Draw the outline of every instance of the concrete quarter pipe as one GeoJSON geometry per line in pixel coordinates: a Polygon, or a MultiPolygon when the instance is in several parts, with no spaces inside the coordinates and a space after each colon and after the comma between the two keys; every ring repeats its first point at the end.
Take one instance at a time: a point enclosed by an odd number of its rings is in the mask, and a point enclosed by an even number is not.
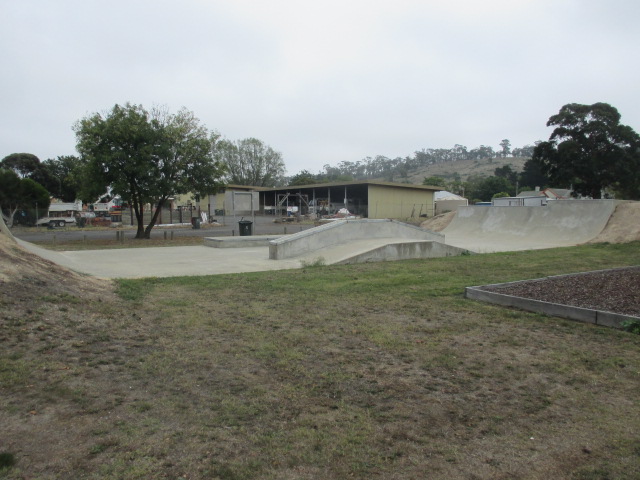
{"type": "Polygon", "coordinates": [[[585,243],[598,235],[604,228],[619,202],[614,200],[567,200],[549,202],[547,206],[531,207],[495,206],[473,206],[459,207],[453,220],[442,232],[445,236],[445,243],[477,253],[551,248],[585,243]]]}

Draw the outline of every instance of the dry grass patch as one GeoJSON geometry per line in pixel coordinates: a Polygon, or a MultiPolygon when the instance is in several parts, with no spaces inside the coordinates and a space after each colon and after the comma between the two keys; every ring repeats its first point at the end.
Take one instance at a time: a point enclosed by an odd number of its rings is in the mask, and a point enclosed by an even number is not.
{"type": "Polygon", "coordinates": [[[98,302],[95,296],[3,296],[2,338],[7,348],[2,351],[0,420],[5,427],[0,452],[11,454],[15,464],[0,470],[0,478],[217,478],[221,479],[464,478],[636,478],[640,475],[639,408],[640,337],[627,333],[464,300],[464,286],[640,263],[639,246],[628,244],[351,266],[315,267],[291,271],[221,276],[119,281],[116,296],[108,292],[98,302]]]}

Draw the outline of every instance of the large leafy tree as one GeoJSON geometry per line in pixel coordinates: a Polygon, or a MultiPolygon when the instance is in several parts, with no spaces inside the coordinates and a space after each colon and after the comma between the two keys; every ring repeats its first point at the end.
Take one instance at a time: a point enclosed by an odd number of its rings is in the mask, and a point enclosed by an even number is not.
{"type": "Polygon", "coordinates": [[[217,158],[227,167],[227,181],[232,184],[271,187],[275,186],[282,182],[286,171],[284,162],[280,153],[256,138],[248,138],[234,142],[227,140],[219,141],[216,147],[217,158]]]}
{"type": "Polygon", "coordinates": [[[3,158],[0,162],[0,167],[3,168],[13,170],[20,178],[30,178],[41,166],[41,162],[37,156],[29,153],[13,153],[3,158]]]}
{"type": "Polygon", "coordinates": [[[534,150],[532,161],[538,164],[542,173],[558,186],[573,187],[574,193],[601,199],[601,192],[606,188],[615,188],[637,197],[637,172],[640,165],[640,137],[631,127],[620,124],[620,115],[617,109],[606,103],[596,103],[592,105],[585,105],[572,103],[562,107],[558,113],[549,118],[547,125],[555,127],[548,141],[539,143],[534,150]]]}
{"type": "MultiPolygon", "coordinates": [[[[81,159],[76,156],[67,155],[69,156],[59,156],[54,159],[48,159],[42,162],[43,179],[42,184],[51,194],[65,202],[73,202],[80,198],[82,163],[81,159]]],[[[94,197],[86,200],[91,201],[95,200],[94,197]]]]}
{"type": "Polygon", "coordinates": [[[551,186],[551,182],[547,175],[544,174],[541,169],[541,163],[530,159],[525,162],[522,173],[520,173],[519,180],[521,188],[531,188],[540,187],[542,188],[551,186]]]}
{"type": "Polygon", "coordinates": [[[474,201],[490,201],[495,194],[505,192],[512,196],[515,192],[515,186],[510,183],[506,178],[495,176],[485,177],[475,176],[469,176],[469,178],[465,185],[465,196],[474,201]]]}
{"type": "Polygon", "coordinates": [[[0,208],[4,221],[8,227],[12,227],[15,214],[18,210],[32,210],[36,208],[41,208],[44,212],[49,207],[50,201],[49,194],[45,188],[30,178],[20,178],[13,170],[5,169],[0,169],[0,208]]]}
{"type": "Polygon", "coordinates": [[[44,165],[36,155],[28,153],[14,153],[7,156],[0,161],[0,168],[4,168],[12,170],[21,178],[30,178],[44,187],[53,195],[58,191],[49,188],[53,181],[44,165]]]}
{"type": "Polygon", "coordinates": [[[224,171],[223,166],[213,158],[213,147],[218,137],[210,133],[189,110],[183,109],[176,114],[171,114],[165,110],[156,109],[150,112],[137,105],[125,104],[124,106],[116,105],[106,114],[96,113],[79,121],[75,126],[78,150],[85,165],[83,176],[86,191],[109,191],[120,196],[132,205],[137,222],[137,238],[150,238],[150,233],[158,218],[160,210],[170,196],[192,192],[201,195],[215,192],[221,185],[220,179],[224,171]],[[158,206],[145,227],[144,222],[144,207],[147,203],[158,206]]]}

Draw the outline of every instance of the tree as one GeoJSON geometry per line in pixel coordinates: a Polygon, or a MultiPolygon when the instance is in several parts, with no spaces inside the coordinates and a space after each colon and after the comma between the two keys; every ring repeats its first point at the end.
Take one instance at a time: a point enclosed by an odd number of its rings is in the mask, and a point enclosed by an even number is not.
{"type": "Polygon", "coordinates": [[[542,173],[550,178],[557,186],[572,187],[575,193],[594,198],[601,198],[602,191],[606,188],[617,188],[638,195],[637,176],[628,173],[637,172],[640,165],[640,136],[630,127],[620,124],[620,115],[614,107],[605,103],[596,103],[592,105],[572,104],[564,105],[557,114],[549,118],[547,126],[556,126],[547,142],[542,142],[535,147],[532,161],[537,163],[542,173]]]}
{"type": "Polygon", "coordinates": [[[518,179],[518,173],[512,169],[510,165],[505,165],[501,167],[497,167],[494,171],[494,176],[499,177],[505,178],[510,184],[515,185],[518,179]]]}
{"type": "Polygon", "coordinates": [[[531,157],[533,153],[533,151],[535,147],[531,145],[525,145],[525,146],[518,148],[514,148],[512,151],[512,155],[515,157],[531,157]]]}
{"type": "Polygon", "coordinates": [[[13,170],[20,178],[31,177],[40,167],[41,163],[38,157],[29,153],[13,153],[3,158],[0,162],[0,168],[3,168],[13,170]]]}
{"type": "Polygon", "coordinates": [[[525,163],[522,171],[519,176],[519,182],[522,190],[525,185],[544,188],[552,185],[549,179],[542,171],[540,163],[529,159],[525,163]]]}
{"type": "Polygon", "coordinates": [[[0,169],[0,208],[4,221],[8,227],[13,226],[14,216],[17,211],[23,209],[30,210],[38,207],[44,210],[48,209],[50,201],[49,194],[45,188],[30,178],[20,178],[13,170],[5,169],[0,169]]]}
{"type": "Polygon", "coordinates": [[[433,186],[437,186],[441,187],[446,188],[447,184],[447,182],[444,178],[436,176],[433,176],[429,177],[425,177],[422,183],[424,185],[433,186]]]}
{"type": "Polygon", "coordinates": [[[514,186],[511,185],[507,179],[494,176],[488,177],[470,176],[465,186],[465,195],[470,199],[484,201],[490,201],[496,193],[505,192],[512,196],[514,192],[514,186]]]}
{"type": "Polygon", "coordinates": [[[502,149],[502,151],[501,155],[506,158],[511,152],[511,144],[509,140],[507,139],[503,139],[499,144],[502,149]]]}
{"type": "MultiPolygon", "coordinates": [[[[44,180],[40,183],[54,196],[65,202],[73,202],[80,198],[81,187],[82,163],[81,159],[76,156],[59,156],[55,159],[46,159],[41,165],[44,172],[43,176],[44,180]]],[[[96,199],[89,198],[88,203],[96,199]]]]}
{"type": "Polygon", "coordinates": [[[216,147],[216,158],[226,166],[227,174],[226,179],[230,184],[270,187],[282,182],[285,172],[285,165],[281,154],[259,140],[255,138],[248,138],[234,142],[227,140],[219,141],[216,147]]]}
{"type": "Polygon", "coordinates": [[[83,182],[94,191],[107,191],[120,196],[132,205],[137,222],[137,239],[150,238],[150,233],[157,220],[162,207],[170,196],[191,192],[202,195],[213,193],[221,186],[220,179],[225,169],[213,158],[213,149],[217,136],[209,133],[189,110],[182,109],[176,115],[157,109],[150,113],[141,106],[127,104],[123,106],[115,105],[111,111],[104,114],[97,113],[78,121],[74,127],[77,139],[77,148],[83,162],[83,182]],[[158,206],[145,229],[144,223],[144,207],[147,203],[158,206]]]}
{"type": "Polygon", "coordinates": [[[320,183],[315,175],[306,170],[303,170],[289,179],[288,185],[290,186],[305,185],[309,185],[317,183],[320,183]]]}

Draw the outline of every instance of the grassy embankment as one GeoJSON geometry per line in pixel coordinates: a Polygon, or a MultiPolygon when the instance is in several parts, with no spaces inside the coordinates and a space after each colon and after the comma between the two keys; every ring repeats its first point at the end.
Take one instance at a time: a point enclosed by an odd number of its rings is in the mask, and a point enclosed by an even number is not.
{"type": "MultiPolygon", "coordinates": [[[[640,477],[640,335],[464,300],[463,287],[640,263],[640,244],[620,245],[597,245],[549,250],[249,274],[117,281],[117,297],[94,303],[72,296],[37,299],[28,317],[11,319],[5,314],[0,376],[3,390],[0,419],[6,427],[0,449],[11,455],[16,465],[0,471],[0,478],[125,478],[316,479],[373,478],[396,479],[512,478],[633,479],[640,477]]],[[[3,309],[10,312],[12,299],[2,298],[3,309]]]]}

